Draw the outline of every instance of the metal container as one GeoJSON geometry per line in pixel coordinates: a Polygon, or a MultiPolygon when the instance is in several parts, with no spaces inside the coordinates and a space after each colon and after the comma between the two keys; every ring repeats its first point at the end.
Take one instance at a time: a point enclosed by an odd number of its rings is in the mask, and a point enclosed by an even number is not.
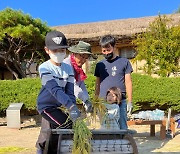
{"type": "Polygon", "coordinates": [[[23,105],[23,103],[11,103],[8,108],[7,107],[6,113],[7,127],[11,128],[15,128],[20,129],[21,127],[20,111],[23,105]]]}
{"type": "MultiPolygon", "coordinates": [[[[117,131],[109,130],[91,130],[92,134],[91,147],[92,145],[91,153],[94,154],[138,154],[138,151],[136,143],[132,136],[135,132],[131,130],[115,130],[117,131]]],[[[48,136],[46,142],[44,153],[45,154],[47,154],[48,153],[49,141],[51,135],[54,134],[58,134],[59,136],[58,143],[57,154],[70,154],[72,153],[73,143],[73,134],[74,134],[73,130],[69,129],[51,129],[47,130],[43,130],[43,132],[47,132],[48,136]]]]}

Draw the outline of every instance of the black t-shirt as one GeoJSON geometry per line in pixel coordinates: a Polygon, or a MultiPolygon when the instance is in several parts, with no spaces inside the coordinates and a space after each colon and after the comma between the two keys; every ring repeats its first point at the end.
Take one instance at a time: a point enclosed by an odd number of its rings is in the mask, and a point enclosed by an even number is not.
{"type": "Polygon", "coordinates": [[[107,90],[112,87],[118,87],[120,88],[122,92],[122,93],[124,99],[126,94],[125,81],[125,74],[130,74],[133,70],[131,65],[128,59],[119,57],[116,57],[116,58],[110,61],[109,61],[105,59],[97,63],[96,66],[94,76],[99,77],[100,79],[100,97],[105,98],[106,96],[107,90]]]}

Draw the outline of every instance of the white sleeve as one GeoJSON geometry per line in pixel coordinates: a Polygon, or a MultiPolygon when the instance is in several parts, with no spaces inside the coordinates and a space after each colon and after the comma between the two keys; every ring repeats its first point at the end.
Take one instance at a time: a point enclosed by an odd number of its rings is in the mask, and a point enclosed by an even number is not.
{"type": "Polygon", "coordinates": [[[75,82],[74,87],[74,93],[76,97],[77,98],[78,98],[84,102],[89,99],[89,96],[85,85],[84,81],[79,81],[81,82],[75,82]]]}

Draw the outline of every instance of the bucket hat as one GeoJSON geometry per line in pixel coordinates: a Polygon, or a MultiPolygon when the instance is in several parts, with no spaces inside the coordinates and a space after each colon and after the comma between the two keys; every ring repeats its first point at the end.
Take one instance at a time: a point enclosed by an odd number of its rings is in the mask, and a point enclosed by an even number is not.
{"type": "Polygon", "coordinates": [[[73,53],[83,54],[87,54],[91,55],[95,60],[96,58],[96,56],[92,53],[91,49],[91,45],[88,43],[83,41],[79,41],[79,43],[78,44],[68,48],[68,50],[72,52],[73,53]]]}
{"type": "Polygon", "coordinates": [[[80,40],[78,44],[68,48],[68,50],[74,53],[85,54],[92,54],[91,49],[91,45],[88,43],[81,41],[80,40]]]}
{"type": "Polygon", "coordinates": [[[62,32],[56,31],[50,31],[52,32],[48,32],[45,38],[45,44],[48,49],[52,50],[64,48],[68,48],[69,46],[67,44],[67,40],[65,36],[62,32]]]}

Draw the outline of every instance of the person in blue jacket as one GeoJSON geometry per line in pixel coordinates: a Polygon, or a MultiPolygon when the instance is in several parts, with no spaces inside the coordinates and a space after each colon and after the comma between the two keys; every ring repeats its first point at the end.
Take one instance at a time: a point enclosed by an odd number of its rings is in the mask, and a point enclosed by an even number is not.
{"type": "MultiPolygon", "coordinates": [[[[87,112],[91,112],[92,110],[92,104],[90,100],[88,92],[85,85],[84,81],[87,77],[85,73],[82,68],[83,65],[91,55],[94,59],[95,57],[91,51],[91,45],[88,43],[83,41],[79,41],[79,43],[67,49],[72,53],[67,57],[67,58],[63,60],[63,63],[69,64],[72,69],[75,77],[74,80],[74,93],[75,97],[81,100],[86,111],[87,112]]],[[[37,149],[39,154],[43,152],[45,142],[47,137],[47,133],[41,131],[37,141],[36,144],[37,149]]],[[[50,128],[49,127],[49,123],[46,119],[42,118],[41,126],[41,130],[50,128]]]]}
{"type": "MultiPolygon", "coordinates": [[[[76,99],[74,93],[74,74],[73,70],[71,66],[63,62],[63,61],[66,56],[66,50],[68,47],[66,38],[62,32],[56,31],[52,31],[47,34],[45,40],[45,52],[49,55],[50,59],[40,65],[38,69],[39,73],[41,79],[42,87],[38,96],[37,101],[37,109],[39,113],[45,119],[49,122],[52,129],[59,128],[72,128],[72,124],[76,119],[80,117],[80,112],[76,105],[76,99]],[[70,112],[65,113],[58,107],[64,107],[70,112]]],[[[50,146],[55,147],[57,146],[57,143],[52,143],[58,140],[53,139],[53,135],[51,140],[50,138],[50,146]]],[[[53,151],[49,151],[50,154],[56,153],[56,148],[49,148],[53,151]]]]}

